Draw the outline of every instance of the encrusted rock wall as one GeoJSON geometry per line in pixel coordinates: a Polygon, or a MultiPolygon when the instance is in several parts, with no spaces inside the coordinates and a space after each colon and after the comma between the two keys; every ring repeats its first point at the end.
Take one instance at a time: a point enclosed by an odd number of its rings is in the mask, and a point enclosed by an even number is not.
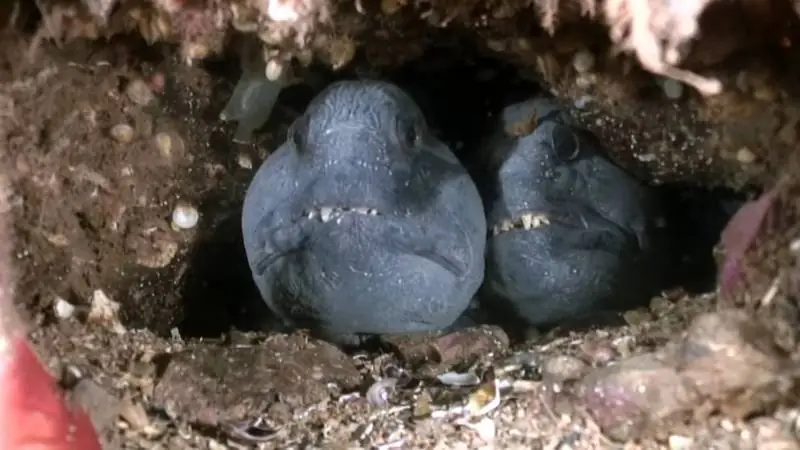
{"type": "Polygon", "coordinates": [[[797,138],[798,112],[793,93],[798,17],[792,2],[773,0],[712,1],[612,0],[597,3],[591,0],[357,0],[351,1],[305,0],[41,0],[35,3],[46,19],[39,35],[64,40],[80,36],[105,37],[125,32],[139,33],[150,42],[165,41],[178,43],[187,62],[236,48],[235,35],[253,35],[261,39],[268,77],[277,77],[289,65],[304,65],[320,60],[337,69],[365,59],[372,68],[388,67],[419,57],[433,40],[453,36],[454,45],[466,43],[519,66],[521,74],[544,82],[557,94],[575,100],[587,125],[609,142],[620,159],[627,159],[656,183],[677,180],[738,187],[750,182],[767,182],[785,164],[797,138]]]}

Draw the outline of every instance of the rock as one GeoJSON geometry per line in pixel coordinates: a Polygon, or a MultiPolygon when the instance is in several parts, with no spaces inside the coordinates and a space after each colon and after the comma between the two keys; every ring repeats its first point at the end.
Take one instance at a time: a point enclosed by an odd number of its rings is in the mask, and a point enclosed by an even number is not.
{"type": "Polygon", "coordinates": [[[284,403],[294,409],[322,401],[329,397],[329,383],[334,383],[346,390],[357,388],[361,381],[361,376],[349,357],[335,347],[323,341],[311,340],[303,336],[276,335],[261,345],[232,347],[202,346],[162,357],[167,360],[166,366],[154,389],[153,403],[184,420],[210,425],[235,420],[251,419],[267,410],[276,403],[284,403]]]}
{"type": "Polygon", "coordinates": [[[136,104],[140,106],[147,106],[154,102],[155,98],[155,95],[148,84],[143,80],[138,78],[130,81],[125,88],[126,95],[136,104]]]}
{"type": "Polygon", "coordinates": [[[727,415],[737,418],[742,418],[775,403],[785,395],[795,382],[787,374],[789,356],[775,344],[771,330],[742,310],[725,310],[699,316],[691,324],[677,350],[677,366],[684,380],[693,386],[701,396],[711,402],[713,410],[719,408],[727,415]]]}
{"type": "Polygon", "coordinates": [[[576,392],[577,396],[603,431],[613,439],[624,441],[637,438],[651,425],[690,409],[697,404],[698,396],[690,386],[686,384],[678,372],[667,361],[663,361],[654,354],[645,354],[630,358],[615,365],[596,370],[581,381],[576,392]]]}
{"type": "Polygon", "coordinates": [[[112,445],[117,438],[116,433],[116,422],[121,410],[121,403],[118,398],[102,386],[90,379],[86,378],[81,378],[67,393],[67,397],[73,402],[81,406],[89,415],[91,421],[97,431],[99,436],[105,445],[103,448],[115,448],[112,445]]]}
{"type": "Polygon", "coordinates": [[[445,366],[451,366],[477,358],[484,357],[491,353],[497,354],[506,350],[509,345],[509,338],[501,328],[494,326],[481,326],[463,329],[446,335],[430,334],[417,334],[390,336],[382,337],[384,344],[393,349],[398,358],[413,365],[421,364],[425,362],[433,362],[445,366]]]}
{"type": "Polygon", "coordinates": [[[754,413],[768,411],[781,402],[796,400],[792,393],[796,382],[788,355],[775,344],[769,329],[742,310],[727,310],[698,316],[686,332],[669,343],[658,352],[635,356],[615,365],[596,370],[581,380],[576,391],[577,397],[584,405],[601,428],[613,439],[626,440],[639,438],[654,431],[669,431],[669,421],[690,414],[697,418],[719,411],[732,418],[741,419],[754,413]]]}
{"type": "Polygon", "coordinates": [[[545,361],[542,367],[542,377],[548,379],[559,382],[575,380],[580,378],[584,373],[587,367],[586,363],[575,357],[564,355],[560,355],[549,358],[545,361]]]}

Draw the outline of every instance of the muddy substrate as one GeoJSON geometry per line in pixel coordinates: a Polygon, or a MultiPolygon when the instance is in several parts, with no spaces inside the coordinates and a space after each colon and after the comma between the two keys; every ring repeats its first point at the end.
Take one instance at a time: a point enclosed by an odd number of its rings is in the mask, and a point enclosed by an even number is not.
{"type": "MultiPolygon", "coordinates": [[[[253,287],[243,255],[238,212],[250,177],[315,91],[302,85],[285,92],[273,118],[251,146],[232,144],[233,125],[220,123],[217,116],[231,92],[235,73],[224,61],[191,68],[178,61],[169,49],[122,42],[100,45],[74,43],[62,49],[43,47],[29,60],[29,42],[6,36],[6,58],[0,65],[0,135],[12,173],[12,211],[16,219],[17,302],[31,324],[33,339],[50,368],[84,377],[68,393],[90,409],[110,448],[231,448],[254,445],[264,448],[336,447],[357,448],[480,448],[492,440],[498,448],[722,448],[795,449],[798,411],[792,408],[794,379],[790,355],[769,340],[770,333],[748,316],[719,310],[716,295],[696,293],[713,288],[710,249],[715,236],[685,246],[704,250],[686,255],[696,276],[640,308],[623,314],[622,324],[583,331],[556,330],[513,343],[503,330],[486,326],[449,335],[383,341],[374,351],[349,354],[303,334],[278,332],[253,287]],[[474,370],[485,384],[458,388],[437,383],[435,377],[449,370],[474,370]],[[179,202],[200,210],[199,226],[188,230],[174,230],[169,217],[179,202]],[[473,418],[453,407],[467,399],[485,403],[493,399],[495,382],[502,386],[499,407],[473,418]],[[384,400],[369,388],[379,376],[401,379],[384,400]]],[[[482,91],[477,83],[523,91],[531,86],[507,81],[508,70],[477,65],[470,69],[474,77],[453,78],[450,95],[482,91]]],[[[443,129],[473,129],[468,119],[437,111],[443,129]]],[[[713,172],[701,155],[677,151],[683,166],[702,166],[713,172]]],[[[421,68],[396,74],[398,80],[434,79],[421,68]]],[[[630,161],[649,153],[621,148],[615,158],[630,161]]],[[[489,98],[458,106],[476,111],[493,107],[489,98]]]]}

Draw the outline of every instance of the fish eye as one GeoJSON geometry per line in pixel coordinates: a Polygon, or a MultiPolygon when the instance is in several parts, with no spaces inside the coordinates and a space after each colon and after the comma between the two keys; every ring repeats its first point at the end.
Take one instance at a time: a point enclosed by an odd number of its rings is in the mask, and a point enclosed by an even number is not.
{"type": "Polygon", "coordinates": [[[580,146],[578,137],[574,131],[569,126],[562,124],[556,124],[551,131],[551,142],[553,150],[558,158],[563,162],[567,162],[575,160],[580,154],[580,146]]]}

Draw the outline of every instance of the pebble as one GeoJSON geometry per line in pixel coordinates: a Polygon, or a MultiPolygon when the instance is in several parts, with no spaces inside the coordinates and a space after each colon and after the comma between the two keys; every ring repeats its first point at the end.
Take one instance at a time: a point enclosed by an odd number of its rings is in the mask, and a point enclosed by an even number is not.
{"type": "Polygon", "coordinates": [[[141,403],[135,403],[129,400],[124,401],[120,410],[120,417],[124,420],[135,430],[141,430],[148,426],[150,423],[147,413],[141,403]]]}
{"type": "Polygon", "coordinates": [[[54,304],[54,308],[56,316],[60,319],[67,319],[73,316],[76,310],[75,306],[67,301],[60,297],[56,297],[54,304]]]}
{"type": "Polygon", "coordinates": [[[736,159],[741,163],[746,164],[750,164],[754,162],[756,158],[755,154],[747,147],[742,147],[737,151],[736,155],[736,159]]]}
{"type": "Polygon", "coordinates": [[[167,132],[160,132],[155,135],[154,140],[156,147],[161,154],[167,159],[171,158],[182,149],[183,143],[181,138],[173,133],[167,132]]]}
{"type": "Polygon", "coordinates": [[[639,153],[641,154],[636,154],[635,157],[639,160],[643,162],[650,162],[656,160],[656,155],[653,153],[639,153]]]}
{"type": "Polygon", "coordinates": [[[754,429],[759,439],[769,439],[781,436],[783,432],[783,424],[777,419],[770,417],[759,417],[753,419],[750,424],[754,429]]]}
{"type": "Polygon", "coordinates": [[[576,71],[580,73],[585,73],[589,71],[593,68],[595,61],[594,55],[591,51],[587,50],[582,50],[575,53],[572,63],[576,71]]]}
{"type": "Polygon", "coordinates": [[[155,96],[153,92],[145,81],[137,78],[129,82],[125,90],[126,94],[129,98],[132,101],[138,105],[142,106],[146,106],[150,104],[155,100],[155,96]]]}
{"type": "Polygon", "coordinates": [[[604,340],[604,341],[586,343],[583,348],[584,353],[591,363],[599,365],[605,365],[616,359],[618,355],[615,349],[611,346],[610,342],[604,340]]]}
{"type": "Polygon", "coordinates": [[[242,168],[247,169],[249,170],[253,168],[253,165],[252,160],[249,155],[248,155],[244,153],[241,153],[237,155],[237,164],[242,168]]]}
{"type": "Polygon", "coordinates": [[[137,248],[136,263],[147,268],[156,269],[165,267],[169,265],[177,254],[178,250],[178,244],[166,238],[161,239],[157,238],[147,247],[137,248]]]}
{"type": "Polygon", "coordinates": [[[756,450],[800,450],[800,444],[797,439],[789,437],[779,437],[777,438],[769,439],[756,443],[756,450]]]}
{"type": "Polygon", "coordinates": [[[668,439],[668,445],[671,450],[683,450],[691,448],[693,444],[693,440],[688,437],[680,435],[671,435],[668,439]]]}
{"type": "Polygon", "coordinates": [[[275,81],[279,80],[282,75],[284,70],[284,66],[282,62],[275,59],[270,59],[266,65],[265,74],[267,79],[271,81],[275,81]]]}
{"type": "Polygon", "coordinates": [[[174,229],[183,230],[194,228],[197,224],[199,220],[199,213],[196,208],[186,203],[180,202],[176,206],[172,214],[172,225],[174,229]]]}
{"type": "Polygon", "coordinates": [[[89,322],[92,322],[104,325],[108,329],[118,334],[124,334],[126,330],[123,325],[119,322],[118,315],[120,304],[112,300],[100,289],[93,291],[90,310],[87,318],[89,322]]]}
{"type": "Polygon", "coordinates": [[[586,95],[585,95],[580,97],[574,101],[574,107],[578,109],[583,109],[587,107],[593,100],[592,96],[586,95]]]}
{"type": "Polygon", "coordinates": [[[134,128],[127,124],[117,124],[111,128],[110,133],[111,137],[119,142],[124,143],[130,142],[133,138],[134,134],[134,128]]]}
{"type": "Polygon", "coordinates": [[[587,367],[586,363],[575,357],[565,355],[561,355],[547,359],[542,366],[542,374],[543,378],[549,378],[554,380],[563,381],[574,380],[580,378],[584,373],[587,367]]]}

